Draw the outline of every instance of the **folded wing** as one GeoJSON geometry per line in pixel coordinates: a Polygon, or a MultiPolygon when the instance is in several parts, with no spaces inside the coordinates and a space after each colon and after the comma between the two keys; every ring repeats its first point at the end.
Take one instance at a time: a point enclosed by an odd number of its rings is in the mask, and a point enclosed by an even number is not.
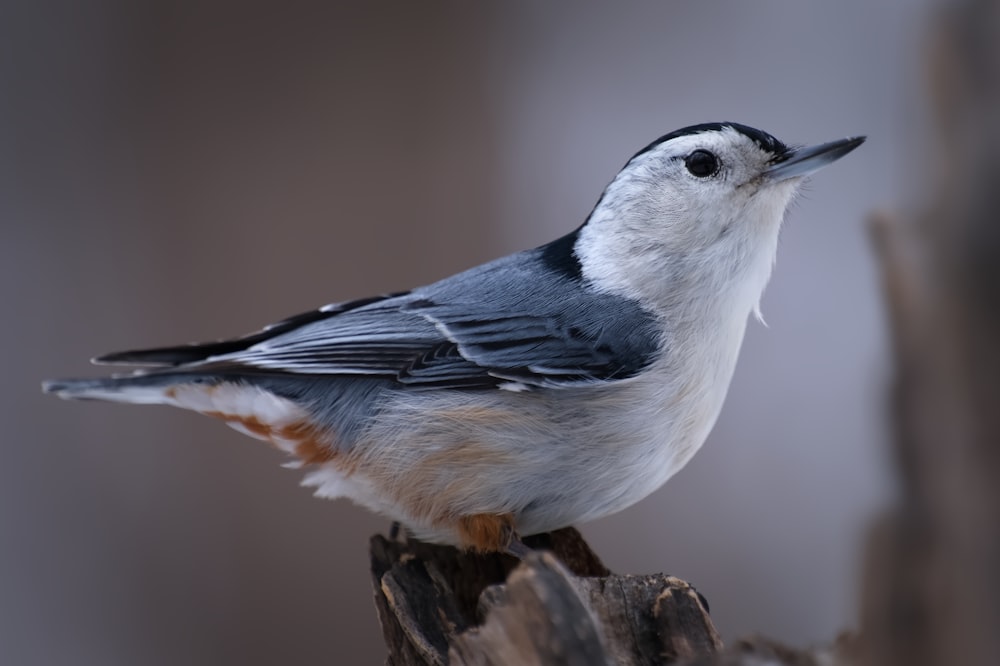
{"type": "Polygon", "coordinates": [[[231,341],[111,354],[97,361],[168,365],[171,373],[181,370],[199,373],[240,374],[356,375],[387,377],[409,388],[500,388],[517,389],[570,387],[629,378],[647,365],[661,344],[651,317],[633,301],[584,289],[582,285],[531,265],[532,256],[524,252],[412,292],[328,306],[284,321],[255,334],[231,341]]]}

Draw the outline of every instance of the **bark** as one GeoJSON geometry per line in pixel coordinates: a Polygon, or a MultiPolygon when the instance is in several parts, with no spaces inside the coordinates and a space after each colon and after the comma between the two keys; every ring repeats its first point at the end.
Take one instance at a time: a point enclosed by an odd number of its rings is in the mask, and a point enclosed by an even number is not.
{"type": "Polygon", "coordinates": [[[507,555],[481,555],[415,542],[396,542],[377,536],[371,540],[372,570],[376,603],[389,652],[387,663],[394,665],[453,664],[661,664],[716,651],[722,646],[703,598],[688,583],[667,575],[625,576],[611,574],[576,531],[567,529],[525,540],[539,551],[520,563],[507,555]]]}

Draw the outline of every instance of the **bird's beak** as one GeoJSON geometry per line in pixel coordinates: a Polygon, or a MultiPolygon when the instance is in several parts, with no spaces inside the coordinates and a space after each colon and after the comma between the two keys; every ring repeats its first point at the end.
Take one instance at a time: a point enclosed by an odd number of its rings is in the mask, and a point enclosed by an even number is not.
{"type": "Polygon", "coordinates": [[[764,173],[774,181],[780,181],[795,177],[805,176],[812,173],[846,155],[864,142],[866,137],[862,136],[843,139],[809,147],[791,149],[779,158],[778,162],[769,167],[764,173]]]}

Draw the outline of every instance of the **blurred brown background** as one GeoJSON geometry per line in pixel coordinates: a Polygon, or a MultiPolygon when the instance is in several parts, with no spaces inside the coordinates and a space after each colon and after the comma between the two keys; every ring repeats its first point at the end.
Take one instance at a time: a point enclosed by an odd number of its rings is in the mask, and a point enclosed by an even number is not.
{"type": "Polygon", "coordinates": [[[698,585],[725,637],[757,631],[798,644],[830,638],[856,621],[859,548],[867,518],[893,493],[882,434],[886,356],[879,293],[862,219],[874,207],[893,207],[914,191],[904,176],[925,147],[902,143],[923,122],[916,69],[926,6],[916,1],[813,3],[382,2],[334,3],[101,1],[3,3],[0,18],[0,280],[5,358],[0,411],[4,428],[0,484],[0,662],[7,664],[222,664],[379,663],[383,653],[367,580],[366,539],[388,523],[348,504],[314,501],[274,451],[205,418],[166,409],[58,402],[37,391],[41,378],[88,373],[87,357],[116,349],[236,335],[318,304],[412,286],[513,250],[540,244],[577,226],[626,157],[657,135],[696,121],[733,120],[760,127],[789,142],[818,142],[863,132],[871,139],[862,149],[818,176],[789,216],[775,274],[763,303],[768,329],[752,322],[724,414],[701,454],[665,488],[627,512],[583,527],[595,548],[617,572],[669,571],[698,585]]]}

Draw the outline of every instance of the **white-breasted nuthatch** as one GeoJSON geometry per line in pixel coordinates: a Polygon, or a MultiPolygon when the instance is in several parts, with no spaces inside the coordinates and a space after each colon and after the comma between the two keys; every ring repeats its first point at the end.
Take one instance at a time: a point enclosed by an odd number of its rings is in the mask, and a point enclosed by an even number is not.
{"type": "Polygon", "coordinates": [[[633,156],[608,186],[585,223],[575,231],[541,247],[504,257],[412,291],[325,306],[235,340],[110,354],[95,362],[152,366],[124,376],[45,382],[45,390],[63,397],[174,405],[213,416],[248,434],[271,442],[310,469],[304,482],[325,498],[346,497],[404,524],[417,538],[487,551],[524,552],[516,534],[533,534],[612,514],[649,495],[688,462],[706,438],[719,413],[732,375],[749,314],[755,311],[772,268],[783,215],[803,177],[855,149],[865,138],[849,138],[808,148],[790,148],[765,132],[734,123],[711,123],[684,128],[661,137],[633,156]]]}

